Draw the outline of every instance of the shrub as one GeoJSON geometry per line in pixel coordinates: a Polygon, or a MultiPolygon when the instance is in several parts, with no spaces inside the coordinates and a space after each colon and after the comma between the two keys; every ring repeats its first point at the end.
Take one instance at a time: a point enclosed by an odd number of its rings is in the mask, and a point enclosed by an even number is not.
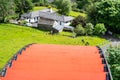
{"type": "Polygon", "coordinates": [[[120,47],[112,47],[108,49],[107,52],[108,54],[109,52],[109,55],[107,59],[109,64],[110,64],[110,67],[112,74],[114,80],[119,80],[120,78],[120,62],[119,64],[120,58],[120,47]]]}
{"type": "Polygon", "coordinates": [[[119,80],[120,78],[120,65],[116,64],[112,64],[114,65],[111,65],[111,70],[113,75],[113,79],[115,80],[119,80]]]}
{"type": "Polygon", "coordinates": [[[74,28],[74,32],[76,33],[76,36],[83,35],[85,35],[85,30],[80,23],[79,25],[77,25],[75,29],[74,28]]]}
{"type": "Polygon", "coordinates": [[[94,29],[94,34],[97,35],[104,35],[107,30],[106,29],[104,25],[105,24],[100,23],[96,24],[96,25],[94,29]]]}
{"type": "Polygon", "coordinates": [[[87,23],[85,27],[86,29],[85,28],[86,34],[87,35],[92,35],[93,33],[94,25],[91,23],[87,23]]]}
{"type": "Polygon", "coordinates": [[[27,21],[23,20],[21,21],[19,21],[19,25],[21,25],[25,26],[27,23],[27,21]]]}
{"type": "Polygon", "coordinates": [[[84,27],[86,25],[87,19],[86,18],[82,16],[79,16],[77,17],[73,20],[71,25],[75,27],[79,24],[80,24],[84,27]]]}

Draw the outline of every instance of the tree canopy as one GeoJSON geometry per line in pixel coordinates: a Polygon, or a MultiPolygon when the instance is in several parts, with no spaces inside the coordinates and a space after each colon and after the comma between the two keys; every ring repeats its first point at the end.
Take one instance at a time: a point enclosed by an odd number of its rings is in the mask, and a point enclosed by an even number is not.
{"type": "Polygon", "coordinates": [[[12,2],[9,0],[0,0],[0,22],[5,22],[5,20],[11,13],[12,15],[13,9],[14,11],[14,6],[13,2],[12,2]]]}
{"type": "Polygon", "coordinates": [[[18,12],[19,16],[19,18],[21,14],[28,12],[31,10],[32,10],[33,6],[31,0],[13,0],[15,1],[16,9],[15,10],[17,14],[18,12]]]}
{"type": "Polygon", "coordinates": [[[76,0],[76,1],[78,5],[77,7],[80,9],[84,9],[85,10],[89,5],[94,3],[97,2],[102,1],[100,0],[76,0]]]}
{"type": "Polygon", "coordinates": [[[70,13],[72,5],[71,6],[71,1],[69,0],[55,0],[55,4],[59,11],[58,12],[63,15],[68,15],[70,13]]]}
{"type": "Polygon", "coordinates": [[[32,0],[33,3],[38,2],[40,2],[40,0],[32,0]]]}
{"type": "Polygon", "coordinates": [[[88,10],[88,14],[90,21],[92,21],[94,24],[99,23],[104,23],[108,30],[109,30],[116,33],[120,33],[120,1],[118,0],[103,0],[100,2],[98,2],[92,5],[88,10]]]}

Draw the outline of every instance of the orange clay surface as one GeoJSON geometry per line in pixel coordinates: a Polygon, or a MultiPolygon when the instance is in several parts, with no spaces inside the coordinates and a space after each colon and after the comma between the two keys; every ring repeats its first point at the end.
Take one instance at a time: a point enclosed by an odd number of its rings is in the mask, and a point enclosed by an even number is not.
{"type": "Polygon", "coordinates": [[[14,61],[13,64],[12,68],[8,68],[7,73],[8,74],[4,77],[0,78],[0,80],[106,80],[106,74],[104,71],[104,64],[102,64],[102,60],[100,57],[100,55],[96,47],[90,46],[74,46],[56,45],[47,45],[41,44],[43,45],[38,44],[34,44],[26,49],[26,51],[24,51],[23,50],[22,55],[19,55],[17,61],[14,61]]]}

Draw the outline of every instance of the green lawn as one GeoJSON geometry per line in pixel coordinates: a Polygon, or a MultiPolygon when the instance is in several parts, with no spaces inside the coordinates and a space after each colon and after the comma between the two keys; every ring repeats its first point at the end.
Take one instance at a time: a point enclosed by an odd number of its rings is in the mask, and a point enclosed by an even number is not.
{"type": "MultiPolygon", "coordinates": [[[[37,6],[39,7],[34,7],[33,10],[36,11],[46,9],[48,7],[42,6],[37,6]]],[[[55,8],[51,8],[56,11],[58,10],[55,8]]]]}
{"type": "Polygon", "coordinates": [[[84,39],[86,41],[84,42],[89,42],[90,45],[98,45],[103,44],[107,42],[108,41],[104,39],[96,36],[92,37],[88,36],[83,36],[75,38],[71,38],[70,36],[72,36],[72,33],[67,32],[63,32],[57,35],[50,35],[49,32],[42,31],[40,30],[27,27],[20,26],[11,24],[0,24],[0,70],[13,55],[14,54],[21,48],[26,45],[31,43],[48,44],[54,44],[71,45],[86,45],[80,40],[84,39]]]}
{"type": "Polygon", "coordinates": [[[42,6],[38,7],[34,7],[33,9],[34,11],[46,9],[46,7],[42,6]]]}
{"type": "Polygon", "coordinates": [[[69,15],[70,16],[76,17],[80,15],[81,16],[85,17],[88,16],[84,13],[77,12],[73,11],[71,11],[69,15]]]}
{"type": "MultiPolygon", "coordinates": [[[[69,15],[70,16],[76,17],[80,15],[84,17],[88,16],[84,13],[77,12],[73,11],[71,11],[69,15]]],[[[48,7],[40,6],[38,7],[34,7],[33,9],[34,11],[46,9],[48,7]]],[[[55,9],[54,7],[53,10],[57,11],[56,7],[55,9]]]]}

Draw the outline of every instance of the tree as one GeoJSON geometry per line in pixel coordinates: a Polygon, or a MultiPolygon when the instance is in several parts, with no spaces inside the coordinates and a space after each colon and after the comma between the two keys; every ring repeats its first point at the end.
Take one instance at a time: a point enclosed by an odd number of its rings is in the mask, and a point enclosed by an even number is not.
{"type": "Polygon", "coordinates": [[[19,14],[19,19],[21,15],[22,14],[28,12],[33,9],[33,5],[31,1],[29,0],[13,0],[15,1],[16,9],[15,11],[17,11],[15,12],[19,14]]]}
{"type": "Polygon", "coordinates": [[[120,17],[119,19],[120,15],[120,0],[103,0],[100,2],[95,3],[93,6],[91,6],[87,12],[88,12],[89,20],[92,21],[93,24],[100,23],[104,23],[108,30],[109,30],[115,33],[120,33],[120,17]]]}
{"type": "Polygon", "coordinates": [[[100,0],[77,0],[76,1],[78,4],[77,8],[78,7],[79,9],[83,9],[86,10],[87,7],[92,4],[96,2],[102,1],[100,0]]]}
{"type": "Polygon", "coordinates": [[[84,27],[86,24],[87,23],[87,19],[86,18],[82,16],[79,16],[77,17],[73,20],[71,25],[75,27],[79,24],[80,24],[84,27]]]}
{"type": "Polygon", "coordinates": [[[57,8],[58,8],[58,12],[63,15],[68,15],[70,13],[72,5],[71,6],[71,1],[69,0],[55,0],[55,2],[54,2],[57,8]]]}
{"type": "Polygon", "coordinates": [[[85,27],[86,35],[92,35],[93,34],[94,26],[92,23],[87,23],[85,27]]]}
{"type": "Polygon", "coordinates": [[[0,23],[3,22],[5,22],[5,20],[9,15],[13,13],[14,9],[14,5],[12,1],[10,0],[0,0],[0,23]]]}
{"type": "Polygon", "coordinates": [[[33,2],[35,6],[44,6],[48,5],[48,0],[32,0],[32,2],[33,2]]]}
{"type": "Polygon", "coordinates": [[[105,24],[99,23],[97,25],[96,23],[94,30],[94,34],[99,35],[104,35],[107,30],[106,29],[104,25],[105,24]]]}
{"type": "Polygon", "coordinates": [[[32,0],[33,3],[39,2],[37,3],[41,2],[39,3],[45,3],[49,1],[47,0],[32,0]]]}
{"type": "Polygon", "coordinates": [[[48,2],[48,0],[39,0],[39,3],[42,5],[46,5],[48,2]]]}
{"type": "Polygon", "coordinates": [[[76,32],[76,36],[83,35],[85,35],[85,28],[81,26],[83,25],[80,24],[79,25],[78,24],[74,30],[75,34],[76,32]]]}
{"type": "Polygon", "coordinates": [[[88,1],[86,0],[76,0],[78,4],[78,6],[76,6],[80,9],[83,9],[86,4],[88,4],[88,1]]]}
{"type": "Polygon", "coordinates": [[[41,0],[32,0],[33,3],[39,2],[41,0]]]}
{"type": "Polygon", "coordinates": [[[78,5],[76,2],[72,2],[72,10],[76,10],[78,5]]]}

